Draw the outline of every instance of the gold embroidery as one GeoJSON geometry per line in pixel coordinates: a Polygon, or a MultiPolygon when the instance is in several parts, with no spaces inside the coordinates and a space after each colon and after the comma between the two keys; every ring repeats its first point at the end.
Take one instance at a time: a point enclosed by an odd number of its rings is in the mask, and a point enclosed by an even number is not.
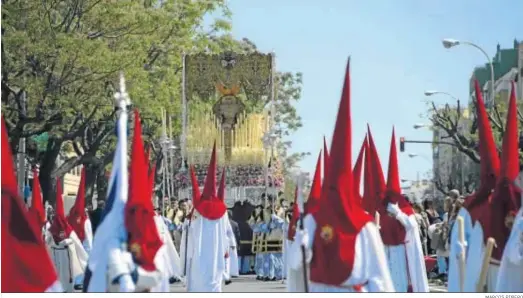
{"type": "Polygon", "coordinates": [[[325,242],[329,242],[332,241],[333,237],[333,230],[332,226],[328,225],[326,225],[322,227],[320,236],[321,236],[322,240],[323,238],[325,242]]]}
{"type": "Polygon", "coordinates": [[[224,96],[236,96],[240,91],[240,86],[237,84],[231,86],[233,87],[229,88],[221,83],[217,83],[216,86],[217,89],[220,94],[224,96]]]}
{"type": "Polygon", "coordinates": [[[130,250],[134,255],[136,257],[140,257],[141,253],[141,249],[139,244],[135,242],[136,243],[131,244],[130,249],[130,250]]]}

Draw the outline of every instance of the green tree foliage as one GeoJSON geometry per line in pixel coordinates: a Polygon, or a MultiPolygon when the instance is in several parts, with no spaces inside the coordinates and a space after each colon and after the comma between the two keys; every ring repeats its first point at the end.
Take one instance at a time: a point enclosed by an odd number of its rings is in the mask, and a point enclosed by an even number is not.
{"type": "MultiPolygon", "coordinates": [[[[117,87],[119,71],[123,71],[133,106],[139,109],[142,121],[144,140],[151,147],[157,163],[161,162],[157,140],[161,132],[161,106],[173,117],[174,136],[178,135],[181,127],[180,107],[182,60],[183,53],[203,52],[216,53],[229,50],[243,52],[256,50],[255,45],[247,39],[237,41],[228,33],[231,29],[230,14],[224,0],[198,1],[177,0],[165,1],[133,1],[129,0],[109,1],[86,0],[44,1],[19,0],[15,1],[2,1],[2,95],[3,115],[7,123],[11,145],[16,153],[20,138],[28,138],[28,156],[32,163],[40,166],[40,179],[45,200],[54,201],[55,181],[76,166],[85,165],[87,172],[88,197],[94,192],[95,181],[100,193],[105,193],[106,180],[105,173],[109,170],[115,143],[115,115],[113,95],[117,87]],[[218,12],[220,16],[207,26],[203,25],[203,17],[218,12]],[[66,161],[56,167],[58,157],[66,161]]],[[[280,134],[283,138],[302,126],[292,102],[298,100],[301,89],[301,74],[278,73],[277,113],[280,134]]],[[[300,153],[289,156],[291,165],[301,158],[300,153]]],[[[282,148],[289,148],[291,143],[285,142],[282,148]]]]}
{"type": "Polygon", "coordinates": [[[229,13],[223,1],[97,1],[93,0],[39,1],[22,0],[18,1],[3,1],[2,36],[2,101],[12,147],[16,152],[19,138],[48,133],[44,152],[32,152],[33,161],[40,165],[40,178],[45,199],[53,199],[54,178],[63,175],[78,164],[91,165],[98,158],[105,158],[101,161],[102,167],[109,159],[106,153],[111,151],[111,137],[114,131],[114,111],[112,97],[120,70],[125,73],[133,105],[140,109],[142,117],[147,118],[149,137],[156,135],[159,129],[159,107],[163,106],[172,114],[178,113],[181,64],[181,56],[184,51],[203,50],[209,47],[207,37],[231,28],[227,20],[229,13]],[[221,8],[225,20],[217,19],[208,32],[201,25],[205,15],[221,8]],[[59,169],[55,166],[57,158],[66,149],[77,151],[77,157],[69,158],[59,169]]]}

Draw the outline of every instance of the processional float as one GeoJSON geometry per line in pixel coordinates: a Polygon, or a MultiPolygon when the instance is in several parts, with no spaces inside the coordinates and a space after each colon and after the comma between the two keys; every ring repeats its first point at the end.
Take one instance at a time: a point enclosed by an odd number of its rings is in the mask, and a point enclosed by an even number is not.
{"type": "MultiPolygon", "coordinates": [[[[247,221],[256,204],[267,206],[267,195],[262,201],[262,193],[270,194],[276,197],[278,186],[274,181],[278,173],[276,153],[273,149],[275,138],[272,132],[274,110],[267,107],[274,107],[275,91],[275,57],[273,53],[266,54],[257,52],[245,54],[229,52],[218,54],[187,54],[183,56],[182,95],[182,134],[180,140],[180,145],[182,164],[195,165],[199,181],[203,183],[214,140],[217,146],[218,176],[223,166],[227,168],[227,188],[225,202],[233,211],[233,218],[238,221],[242,235],[249,235],[247,239],[242,239],[240,255],[243,251],[251,253],[252,239],[267,251],[268,244],[259,242],[263,238],[255,236],[249,237],[253,233],[247,221]],[[269,175],[269,164],[271,164],[271,175],[269,175]],[[269,184],[269,178],[274,180],[269,184]]],[[[179,197],[193,197],[190,184],[178,190],[179,197]]]]}

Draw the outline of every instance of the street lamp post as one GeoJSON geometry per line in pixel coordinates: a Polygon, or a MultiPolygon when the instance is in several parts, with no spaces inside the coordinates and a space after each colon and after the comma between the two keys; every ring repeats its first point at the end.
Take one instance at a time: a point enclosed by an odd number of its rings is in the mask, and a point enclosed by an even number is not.
{"type": "Polygon", "coordinates": [[[162,184],[163,188],[161,202],[161,209],[162,215],[164,214],[165,204],[165,196],[167,195],[168,198],[170,198],[169,174],[168,153],[167,154],[168,149],[168,140],[166,136],[162,136],[161,140],[160,141],[162,154],[163,158],[162,167],[162,184]]]}
{"type": "Polygon", "coordinates": [[[485,50],[476,44],[468,41],[461,41],[453,39],[444,39],[442,42],[443,46],[448,49],[462,44],[465,45],[471,46],[477,49],[482,52],[485,57],[487,58],[490,68],[491,76],[490,91],[490,103],[492,104],[494,101],[494,91],[495,83],[494,68],[492,60],[485,50]]]}
{"type": "Polygon", "coordinates": [[[418,129],[427,127],[428,128],[432,128],[432,125],[429,124],[417,123],[413,125],[414,130],[415,129],[418,129]]]}

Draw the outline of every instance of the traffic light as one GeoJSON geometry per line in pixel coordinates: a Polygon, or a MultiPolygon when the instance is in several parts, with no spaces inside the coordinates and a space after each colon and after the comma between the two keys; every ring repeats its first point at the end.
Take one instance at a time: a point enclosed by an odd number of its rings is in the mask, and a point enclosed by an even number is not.
{"type": "Polygon", "coordinates": [[[406,138],[402,137],[400,139],[400,152],[404,152],[405,150],[405,139],[406,138]]]}

